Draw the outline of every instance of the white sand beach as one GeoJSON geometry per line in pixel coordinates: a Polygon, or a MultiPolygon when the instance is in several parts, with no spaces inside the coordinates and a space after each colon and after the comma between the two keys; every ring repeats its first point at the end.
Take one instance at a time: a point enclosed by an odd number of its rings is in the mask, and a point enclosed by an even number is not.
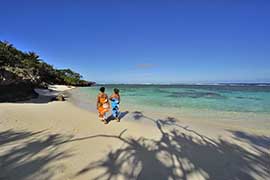
{"type": "MultiPolygon", "coordinates": [[[[0,103],[0,179],[40,179],[70,180],[101,179],[231,179],[266,179],[270,178],[269,132],[263,132],[257,133],[256,130],[244,131],[236,125],[232,127],[223,123],[212,123],[205,121],[179,119],[165,116],[156,118],[154,114],[134,111],[129,109],[122,109],[122,116],[121,122],[111,121],[106,126],[98,120],[96,113],[81,109],[68,102],[47,102],[34,100],[29,102],[19,103],[0,103]]],[[[58,93],[71,88],[62,86],[52,86],[50,91],[36,90],[44,96],[58,93]]]]}
{"type": "Polygon", "coordinates": [[[266,1],[179,1],[66,1],[1,0],[0,53],[0,180],[270,180],[270,4],[270,0],[266,1]]]}

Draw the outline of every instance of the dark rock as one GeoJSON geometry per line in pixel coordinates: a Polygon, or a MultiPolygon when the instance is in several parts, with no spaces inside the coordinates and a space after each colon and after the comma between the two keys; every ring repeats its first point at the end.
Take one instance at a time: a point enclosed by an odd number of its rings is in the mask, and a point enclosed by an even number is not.
{"type": "Polygon", "coordinates": [[[75,86],[82,87],[87,87],[92,86],[96,84],[95,82],[87,81],[81,80],[83,81],[81,81],[77,84],[75,84],[75,86]]]}
{"type": "Polygon", "coordinates": [[[49,87],[48,83],[42,82],[36,86],[38,87],[36,88],[47,89],[48,89],[48,85],[49,87]]]}
{"type": "Polygon", "coordinates": [[[51,99],[54,101],[65,101],[65,99],[64,95],[60,94],[55,97],[51,99]]]}
{"type": "Polygon", "coordinates": [[[34,88],[32,84],[30,83],[22,82],[14,84],[1,86],[0,87],[0,102],[12,102],[23,101],[38,97],[38,95],[34,90],[34,88]]]}
{"type": "Polygon", "coordinates": [[[28,100],[32,98],[34,98],[38,97],[38,94],[34,91],[35,85],[34,81],[32,81],[31,77],[24,74],[23,73],[19,68],[9,69],[0,68],[0,102],[12,102],[28,100]],[[18,71],[17,72],[13,72],[16,71],[18,71]]]}
{"type": "Polygon", "coordinates": [[[33,76],[30,71],[30,70],[14,67],[6,67],[4,68],[0,68],[0,85],[8,85],[24,83],[30,83],[34,85],[40,84],[40,81],[38,76],[33,76]]]}

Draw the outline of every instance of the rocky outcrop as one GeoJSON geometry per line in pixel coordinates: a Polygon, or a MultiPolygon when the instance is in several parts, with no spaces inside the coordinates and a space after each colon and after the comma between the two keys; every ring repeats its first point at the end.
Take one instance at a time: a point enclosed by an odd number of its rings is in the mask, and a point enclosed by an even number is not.
{"type": "Polygon", "coordinates": [[[0,102],[12,102],[28,100],[32,98],[34,98],[38,97],[38,95],[34,90],[34,88],[31,83],[30,85],[29,83],[21,82],[22,83],[18,83],[9,85],[4,85],[0,87],[0,102]]]}
{"type": "Polygon", "coordinates": [[[92,86],[96,84],[95,82],[87,81],[80,81],[79,84],[78,84],[74,86],[83,87],[87,87],[92,86]]]}
{"type": "Polygon", "coordinates": [[[24,68],[12,67],[6,67],[0,69],[0,85],[4,85],[19,84],[22,82],[27,83],[35,84],[39,84],[40,82],[40,80],[38,76],[33,76],[33,73],[29,72],[32,70],[22,69],[24,68]]]}
{"type": "Polygon", "coordinates": [[[0,70],[0,102],[13,102],[27,100],[33,98],[38,97],[38,95],[34,90],[35,85],[35,81],[28,76],[27,77],[27,73],[22,70],[18,68],[16,68],[17,72],[16,73],[9,69],[5,69],[3,68],[1,69],[0,70]]]}
{"type": "Polygon", "coordinates": [[[60,94],[55,97],[51,99],[54,101],[65,101],[65,99],[64,95],[60,94]]]}

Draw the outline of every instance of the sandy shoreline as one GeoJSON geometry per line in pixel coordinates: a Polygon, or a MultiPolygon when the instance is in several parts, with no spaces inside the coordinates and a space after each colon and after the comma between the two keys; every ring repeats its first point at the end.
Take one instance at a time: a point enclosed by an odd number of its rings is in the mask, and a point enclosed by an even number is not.
{"type": "MultiPolygon", "coordinates": [[[[171,179],[266,179],[270,177],[269,167],[270,161],[269,149],[270,145],[269,132],[257,134],[255,130],[245,131],[241,129],[237,130],[237,125],[231,128],[225,124],[210,123],[206,121],[199,122],[191,119],[187,120],[175,117],[171,118],[159,116],[150,113],[138,112],[127,109],[121,109],[127,112],[120,123],[112,121],[107,125],[102,124],[95,113],[81,109],[68,102],[47,102],[34,100],[26,103],[0,103],[0,179],[95,179],[171,179]]],[[[38,91],[44,96],[49,96],[71,89],[63,86],[52,87],[52,91],[38,91]]]]}

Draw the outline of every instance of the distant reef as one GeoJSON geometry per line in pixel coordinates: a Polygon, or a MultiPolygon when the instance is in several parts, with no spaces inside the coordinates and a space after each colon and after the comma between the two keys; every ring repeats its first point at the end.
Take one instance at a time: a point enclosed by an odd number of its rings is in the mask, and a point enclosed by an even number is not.
{"type": "Polygon", "coordinates": [[[40,59],[36,53],[32,52],[24,52],[14,47],[13,45],[6,41],[0,41],[0,102],[13,102],[37,97],[38,95],[34,90],[34,88],[47,88],[49,84],[69,85],[74,86],[91,86],[96,83],[84,80],[80,74],[69,69],[56,69],[51,65],[47,64],[44,60],[40,59]]]}

